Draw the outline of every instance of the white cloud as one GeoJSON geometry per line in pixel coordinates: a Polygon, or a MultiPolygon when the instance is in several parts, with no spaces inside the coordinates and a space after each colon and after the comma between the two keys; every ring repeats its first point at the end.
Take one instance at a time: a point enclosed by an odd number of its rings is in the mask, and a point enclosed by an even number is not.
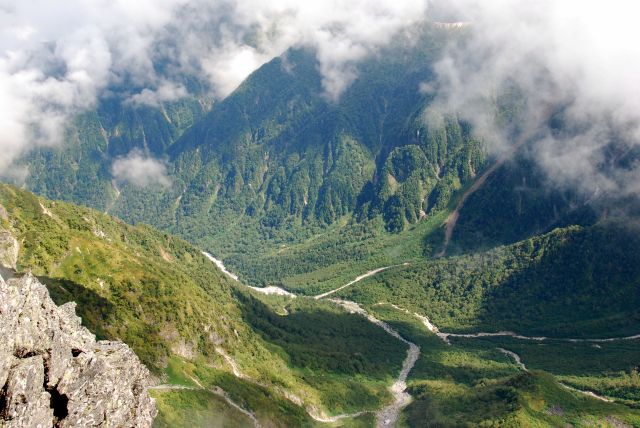
{"type": "Polygon", "coordinates": [[[100,95],[123,83],[136,85],[136,93],[125,95],[132,104],[151,106],[185,96],[185,89],[177,76],[192,74],[208,79],[217,97],[226,97],[255,69],[295,44],[317,48],[327,98],[335,101],[356,77],[355,63],[388,41],[394,31],[411,21],[420,18],[426,9],[426,0],[370,0],[315,2],[300,0],[150,0],[131,1],[61,0],[54,2],[43,0],[3,0],[0,6],[0,67],[0,149],[5,154],[0,160],[0,171],[23,150],[42,144],[54,144],[60,140],[63,126],[72,116],[95,105],[100,95]],[[161,63],[167,70],[159,76],[155,67],[161,63]]]}
{"type": "Polygon", "coordinates": [[[111,167],[111,173],[116,185],[128,184],[132,184],[139,187],[144,187],[155,182],[167,187],[171,185],[171,181],[167,175],[167,169],[166,162],[156,159],[144,154],[141,150],[133,149],[126,157],[115,160],[111,167]]]}
{"type": "Polygon", "coordinates": [[[12,183],[17,186],[21,186],[24,185],[26,179],[27,179],[29,172],[28,168],[20,166],[15,166],[13,165],[0,171],[0,180],[7,181],[12,183]]]}
{"type": "Polygon", "coordinates": [[[141,92],[130,97],[123,102],[139,106],[143,105],[151,107],[159,107],[163,102],[172,101],[179,99],[188,97],[189,95],[185,87],[181,85],[175,84],[172,82],[164,81],[157,90],[153,90],[146,88],[141,91],[141,92]]]}
{"type": "Polygon", "coordinates": [[[420,89],[437,88],[440,108],[458,110],[501,145],[510,144],[506,130],[495,126],[492,111],[479,110],[477,101],[484,97],[492,97],[515,85],[523,92],[526,102],[524,120],[530,120],[544,102],[564,107],[565,132],[550,131],[534,148],[534,154],[553,180],[563,184],[580,185],[588,192],[616,191],[627,192],[631,175],[640,178],[640,170],[632,168],[621,171],[615,161],[622,159],[605,153],[610,144],[618,144],[620,153],[625,153],[640,142],[640,44],[640,28],[636,22],[640,7],[633,2],[615,0],[607,3],[570,0],[495,0],[489,1],[467,0],[452,0],[462,20],[470,22],[470,37],[463,43],[450,46],[445,56],[436,67],[438,78],[433,82],[426,82],[420,89]],[[607,162],[611,163],[606,169],[602,166],[607,162]]]}
{"type": "MultiPolygon", "coordinates": [[[[326,99],[335,102],[357,77],[357,63],[386,44],[399,28],[425,15],[427,0],[367,0],[311,2],[302,0],[113,0],[88,0],[32,1],[3,0],[0,6],[0,132],[0,172],[25,148],[59,142],[65,122],[77,113],[96,105],[99,96],[123,84],[136,92],[122,94],[131,104],[154,106],[188,95],[181,76],[192,74],[208,79],[217,97],[226,97],[255,69],[292,46],[310,46],[316,49],[326,99]]],[[[478,131],[492,135],[497,142],[505,143],[508,134],[495,127],[489,110],[479,114],[473,102],[515,83],[525,92],[529,110],[550,99],[567,106],[567,117],[574,122],[589,125],[581,135],[563,136],[551,133],[538,146],[537,158],[559,182],[596,181],[603,147],[611,142],[611,129],[617,129],[626,147],[635,145],[640,135],[640,43],[640,28],[633,2],[617,0],[604,3],[572,0],[440,0],[435,10],[449,19],[471,22],[471,38],[460,46],[452,46],[436,68],[438,79],[420,86],[422,92],[436,95],[442,109],[456,109],[476,122],[478,131]],[[581,166],[574,168],[562,167],[568,163],[581,166]]],[[[617,177],[629,177],[629,172],[612,174],[617,177]]]]}

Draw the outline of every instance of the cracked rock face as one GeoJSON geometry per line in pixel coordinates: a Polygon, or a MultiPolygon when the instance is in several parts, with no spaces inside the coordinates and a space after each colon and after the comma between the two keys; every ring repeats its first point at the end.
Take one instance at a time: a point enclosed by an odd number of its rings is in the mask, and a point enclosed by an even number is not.
{"type": "Polygon", "coordinates": [[[30,273],[21,278],[9,280],[5,283],[0,276],[0,395],[0,428],[29,427],[150,427],[156,414],[155,400],[150,398],[147,388],[149,372],[130,348],[122,342],[96,341],[95,336],[82,326],[80,318],[75,315],[75,303],[71,302],[59,307],[50,299],[47,289],[30,273]]]}

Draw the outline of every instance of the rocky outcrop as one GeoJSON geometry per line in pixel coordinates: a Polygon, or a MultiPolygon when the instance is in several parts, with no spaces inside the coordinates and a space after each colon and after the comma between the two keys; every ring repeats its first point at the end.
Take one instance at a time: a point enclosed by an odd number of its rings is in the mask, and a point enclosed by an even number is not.
{"type": "MultiPolygon", "coordinates": [[[[16,239],[12,236],[11,232],[0,226],[0,266],[9,269],[14,269],[15,271],[19,252],[19,245],[16,239]]],[[[9,215],[5,208],[0,204],[0,220],[4,220],[9,219],[9,215]]]]}
{"type": "Polygon", "coordinates": [[[80,318],[75,315],[75,303],[71,302],[57,307],[50,297],[46,288],[31,274],[5,282],[0,278],[0,413],[0,427],[61,427],[150,427],[156,414],[155,400],[150,398],[147,388],[149,372],[130,348],[122,342],[96,341],[95,336],[82,326],[80,318]]]}
{"type": "Polygon", "coordinates": [[[17,241],[13,237],[9,231],[1,227],[0,228],[0,265],[8,269],[14,269],[15,271],[19,252],[19,245],[17,241]]]}

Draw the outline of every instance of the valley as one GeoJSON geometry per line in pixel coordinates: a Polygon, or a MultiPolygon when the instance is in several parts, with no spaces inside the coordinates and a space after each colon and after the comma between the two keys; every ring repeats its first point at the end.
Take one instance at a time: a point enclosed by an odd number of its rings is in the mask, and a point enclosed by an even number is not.
{"type": "MultiPolygon", "coordinates": [[[[410,346],[400,373],[395,381],[389,388],[395,401],[379,411],[375,412],[378,426],[387,427],[394,427],[400,412],[411,400],[411,396],[405,392],[407,377],[419,356],[419,348],[402,337],[387,324],[370,315],[356,303],[352,302],[329,299],[329,301],[337,304],[349,312],[363,315],[372,323],[380,327],[386,332],[410,346]]],[[[313,297],[317,300],[324,298],[333,293],[349,286],[367,277],[374,275],[379,272],[394,266],[388,266],[370,271],[358,277],[353,281],[335,290],[313,297]]],[[[321,422],[335,422],[341,419],[358,417],[367,411],[362,411],[351,414],[334,415],[328,418],[312,414],[312,418],[321,422]]],[[[252,287],[248,287],[261,293],[283,295],[295,298],[296,295],[276,287],[267,287],[263,289],[252,287]]],[[[227,271],[222,263],[209,254],[204,254],[221,269],[223,273],[237,280],[237,276],[227,271]]],[[[234,374],[240,377],[234,367],[234,374]]],[[[285,316],[290,314],[286,311],[285,316]]]]}
{"type": "MultiPolygon", "coordinates": [[[[328,300],[336,303],[349,312],[361,314],[374,324],[382,328],[388,333],[400,339],[410,347],[408,354],[398,378],[389,388],[395,399],[393,403],[375,413],[378,427],[394,427],[396,423],[401,410],[412,401],[412,396],[405,392],[407,386],[406,381],[408,376],[420,356],[420,348],[415,344],[402,337],[385,322],[379,320],[365,310],[358,304],[354,302],[332,299],[328,300]]],[[[583,339],[561,338],[533,337],[524,336],[511,331],[487,332],[480,332],[469,334],[462,334],[441,332],[426,316],[413,313],[414,317],[422,322],[427,329],[448,345],[452,345],[451,340],[457,338],[494,338],[507,337],[520,340],[541,342],[548,341],[576,343],[581,342],[589,342],[593,343],[629,340],[636,341],[635,348],[640,347],[640,335],[595,339],[583,339]]],[[[334,290],[315,296],[314,300],[323,299],[362,280],[385,270],[398,266],[409,265],[405,264],[383,267],[371,270],[359,276],[354,280],[334,290]]],[[[606,402],[613,403],[614,399],[603,396],[589,390],[583,391],[560,382],[557,384],[568,390],[606,402]]],[[[518,354],[510,350],[499,347],[495,347],[498,351],[513,359],[516,365],[521,367],[525,372],[529,371],[518,354]]],[[[346,418],[357,417],[364,412],[358,412],[350,415],[343,414],[331,417],[327,419],[311,415],[320,422],[335,422],[346,418]]],[[[409,314],[410,312],[393,304],[387,304],[396,310],[409,314]]],[[[286,294],[293,297],[297,296],[280,289],[279,294],[286,294]]],[[[251,287],[260,292],[270,294],[270,290],[263,290],[251,287]]],[[[222,269],[225,273],[234,279],[238,277],[222,269]]],[[[210,257],[220,267],[222,263],[210,257]]],[[[386,303],[378,303],[373,306],[384,305],[386,303]]]]}
{"type": "MultiPolygon", "coordinates": [[[[304,364],[301,359],[290,368],[307,366],[302,372],[308,386],[304,387],[308,394],[314,390],[308,388],[314,384],[313,388],[325,388],[330,385],[334,388],[349,387],[343,392],[349,396],[348,388],[356,386],[353,378],[355,374],[358,382],[372,389],[365,393],[366,389],[357,388],[357,393],[350,399],[355,400],[347,409],[343,404],[333,409],[347,410],[347,412],[334,411],[329,413],[329,407],[321,411],[308,407],[307,411],[314,415],[309,419],[324,424],[349,424],[367,420],[364,426],[392,426],[414,411],[412,406],[421,405],[420,393],[426,385],[430,385],[431,379],[446,379],[450,376],[462,385],[469,382],[474,383],[480,378],[499,378],[518,375],[518,363],[512,355],[517,355],[529,370],[543,370],[556,374],[566,387],[593,393],[594,386],[596,395],[609,390],[596,386],[598,381],[592,375],[598,372],[589,360],[593,358],[593,351],[602,352],[610,360],[601,362],[602,366],[620,370],[628,370],[625,362],[636,353],[640,342],[635,334],[618,338],[606,337],[595,338],[591,337],[576,338],[532,336],[501,331],[491,332],[476,329],[474,333],[460,333],[443,330],[432,318],[439,319],[438,314],[418,309],[412,312],[394,303],[383,304],[378,299],[370,303],[366,300],[356,303],[361,295],[357,288],[364,286],[371,290],[370,295],[375,296],[377,286],[372,288],[372,282],[378,284],[382,281],[389,281],[388,276],[406,275],[405,271],[420,267],[410,264],[403,264],[384,266],[356,275],[356,280],[350,280],[330,291],[324,296],[312,296],[296,295],[279,288],[279,292],[268,294],[256,288],[245,286],[235,280],[231,272],[216,270],[222,263],[210,256],[204,257],[197,249],[191,249],[189,254],[192,259],[199,255],[203,257],[203,261],[214,269],[207,274],[210,278],[230,279],[221,282],[226,282],[234,288],[252,293],[255,298],[240,297],[240,307],[246,306],[241,301],[250,302],[252,308],[241,309],[248,315],[260,308],[261,317],[269,314],[270,308],[278,312],[278,307],[284,308],[284,315],[269,315],[265,318],[248,318],[246,322],[236,318],[235,331],[246,331],[247,328],[258,329],[267,348],[273,356],[299,355],[295,358],[305,358],[303,348],[291,348],[283,354],[275,350],[284,345],[286,350],[291,340],[297,341],[302,339],[301,334],[305,335],[305,329],[301,330],[282,342],[272,342],[276,337],[274,327],[285,333],[288,323],[281,324],[283,320],[291,318],[296,320],[293,325],[298,325],[311,315],[315,321],[308,325],[323,323],[337,315],[336,322],[342,317],[341,313],[348,314],[354,329],[351,333],[346,333],[345,338],[350,341],[364,330],[364,325],[353,325],[357,317],[363,317],[364,322],[379,330],[382,334],[400,341],[391,347],[399,352],[395,354],[396,368],[389,372],[381,366],[377,370],[375,365],[346,374],[336,375],[344,370],[331,365],[309,366],[310,360],[304,364]],[[385,399],[370,400],[363,408],[356,396],[364,393],[373,398],[376,393],[385,399]],[[566,354],[579,370],[568,369],[557,356],[566,354]],[[368,372],[384,382],[378,386],[361,376],[368,372]],[[548,353],[542,354],[533,348],[541,343],[554,348],[548,353]],[[584,356],[579,366],[575,365],[576,353],[575,346],[579,346],[584,356]],[[343,295],[350,295],[352,302],[345,301],[343,295]],[[629,343],[621,347],[615,344],[623,342],[629,343]],[[532,345],[525,344],[532,341],[532,345]],[[452,363],[445,363],[451,359],[452,363]]],[[[265,376],[263,369],[254,370],[255,360],[248,359],[243,355],[245,351],[239,352],[229,348],[224,349],[212,342],[210,358],[215,362],[215,369],[207,367],[208,363],[197,356],[195,361],[188,353],[190,348],[187,343],[173,338],[170,353],[171,357],[167,360],[167,368],[160,371],[169,375],[161,385],[151,389],[153,395],[159,399],[160,414],[156,426],[170,426],[197,423],[198,418],[220,418],[233,426],[231,421],[235,420],[238,426],[243,426],[243,417],[252,424],[261,426],[265,421],[265,408],[254,399],[274,388],[273,379],[265,376]],[[176,413],[176,405],[187,406],[184,414],[176,413]],[[221,401],[217,401],[212,397],[220,397],[221,401]],[[247,392],[243,392],[237,388],[244,388],[247,392]],[[196,413],[186,410],[193,408],[196,413]]],[[[20,225],[24,233],[39,224],[49,224],[52,220],[61,224],[76,224],[64,218],[72,219],[74,214],[63,214],[62,205],[49,203],[45,201],[19,202],[18,195],[26,201],[33,197],[25,193],[5,187],[4,198],[1,202],[3,207],[11,207],[5,218],[14,224],[4,223],[5,231],[20,225]],[[17,202],[22,206],[17,212],[15,207],[17,202]],[[19,217],[13,217],[20,211],[19,217]]],[[[89,274],[96,279],[90,289],[98,289],[104,298],[104,287],[109,283],[102,280],[110,275],[95,270],[104,260],[98,247],[79,235],[71,240],[72,251],[59,254],[64,257],[61,267],[70,262],[75,266],[75,281],[79,283],[84,282],[83,275],[89,274]],[[70,255],[72,259],[65,261],[70,255]]],[[[84,209],[84,217],[91,220],[87,227],[82,226],[81,230],[106,243],[113,242],[116,237],[126,245],[133,245],[132,238],[141,232],[121,224],[122,231],[114,235],[111,228],[118,225],[84,209]]],[[[146,242],[143,247],[136,244],[135,251],[124,257],[137,257],[142,264],[142,255],[147,254],[158,263],[170,263],[177,258],[187,260],[187,256],[175,252],[177,240],[165,238],[149,247],[148,238],[138,238],[146,242]],[[157,258],[146,251],[157,251],[157,258]]],[[[77,289],[78,285],[71,282],[56,279],[55,269],[48,274],[51,279],[47,280],[54,297],[60,299],[60,292],[77,289]]],[[[94,320],[94,328],[102,325],[99,318],[89,314],[96,313],[90,300],[81,301],[81,312],[87,321],[94,320]]],[[[283,399],[289,402],[287,414],[291,415],[291,405],[297,407],[296,401],[301,400],[299,395],[280,389],[283,399]]],[[[633,401],[633,389],[622,388],[616,393],[622,403],[633,401]]],[[[138,312],[143,319],[150,319],[155,312],[149,304],[144,302],[144,311],[141,305],[138,312]]],[[[24,256],[20,245],[18,259],[13,262],[16,266],[29,261],[24,256]]],[[[43,235],[47,239],[59,239],[52,228],[39,230],[51,230],[43,235]]],[[[143,349],[142,344],[126,338],[138,352],[143,349]]],[[[450,388],[447,383],[431,390],[437,395],[444,388],[450,388]]],[[[611,374],[607,374],[602,380],[608,379],[612,382],[620,382],[611,374]]],[[[327,343],[331,348],[339,344],[329,337],[327,343]]],[[[379,347],[384,341],[376,333],[377,341],[379,347]]],[[[144,278],[146,274],[138,273],[135,278],[144,278]]],[[[39,253],[36,246],[33,253],[35,257],[39,253]]],[[[226,329],[217,327],[216,334],[226,329]]],[[[38,268],[47,271],[46,264],[38,268]]],[[[130,294],[124,299],[131,299],[135,294],[130,294]]],[[[110,331],[100,327],[96,331],[110,331]]],[[[291,421],[293,427],[301,423],[291,421]]],[[[172,306],[178,309],[190,306],[172,306]]],[[[242,347],[256,346],[245,343],[242,347]]],[[[282,417],[273,414],[268,418],[282,417]]],[[[112,297],[108,297],[109,301],[116,303],[112,297]]],[[[629,383],[634,378],[630,377],[625,382],[629,383]]],[[[395,300],[402,305],[403,299],[395,300]]],[[[317,339],[319,335],[309,332],[317,339]]],[[[40,241],[39,245],[49,241],[40,241]]],[[[149,283],[149,279],[144,279],[145,283],[149,283]]],[[[584,392],[575,392],[580,396],[584,392]]],[[[306,419],[301,414],[298,418],[306,419]]],[[[312,355],[318,355],[315,350],[312,355]]],[[[331,394],[336,394],[335,389],[331,394]]]]}
{"type": "MultiPolygon", "coordinates": [[[[154,428],[268,427],[421,428],[621,428],[640,427],[640,198],[632,184],[640,161],[633,121],[618,123],[623,114],[587,112],[584,99],[570,91],[582,81],[547,81],[556,69],[523,63],[527,71],[504,77],[481,62],[502,51],[477,47],[481,23],[443,22],[414,17],[379,43],[347,46],[369,52],[329,70],[322,45],[297,43],[268,50],[262,44],[282,36],[278,24],[262,35],[259,24],[233,42],[245,44],[256,66],[245,79],[222,97],[212,83],[212,68],[172,76],[179,64],[168,59],[152,64],[156,85],[170,85],[156,93],[124,78],[116,81],[66,123],[60,144],[32,144],[12,157],[0,174],[0,267],[2,278],[35,274],[58,306],[73,301],[83,324],[100,340],[121,341],[130,346],[152,375],[151,396],[158,401],[154,428]]],[[[318,32],[347,38],[352,28],[331,22],[318,32]]],[[[240,23],[225,22],[213,37],[224,37],[240,23]]],[[[155,53],[160,56],[179,48],[172,45],[155,53]]]]}

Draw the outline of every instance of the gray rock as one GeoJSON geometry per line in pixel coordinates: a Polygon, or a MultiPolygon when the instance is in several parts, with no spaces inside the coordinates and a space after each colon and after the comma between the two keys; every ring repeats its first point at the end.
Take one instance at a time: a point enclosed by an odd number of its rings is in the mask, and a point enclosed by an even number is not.
{"type": "Polygon", "coordinates": [[[51,300],[47,290],[33,275],[27,274],[23,278],[4,281],[0,278],[0,384],[0,427],[150,427],[156,415],[155,400],[150,397],[148,391],[149,372],[130,348],[122,342],[96,341],[95,336],[82,326],[80,318],[75,315],[75,303],[68,303],[59,307],[51,300]]]}
{"type": "Polygon", "coordinates": [[[5,389],[5,406],[2,410],[3,417],[10,422],[4,426],[15,427],[53,427],[54,411],[50,406],[52,396],[43,389],[44,377],[44,362],[42,356],[38,356],[14,360],[5,389]]]}
{"type": "Polygon", "coordinates": [[[12,236],[11,232],[1,227],[0,228],[0,265],[1,265],[8,269],[16,269],[16,265],[19,253],[19,244],[16,239],[12,236]]]}

